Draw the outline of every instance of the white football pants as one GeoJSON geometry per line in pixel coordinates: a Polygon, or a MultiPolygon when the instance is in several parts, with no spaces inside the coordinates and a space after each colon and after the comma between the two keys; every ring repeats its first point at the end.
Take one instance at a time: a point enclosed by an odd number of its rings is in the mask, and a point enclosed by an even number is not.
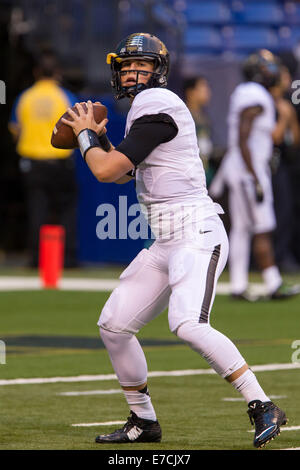
{"type": "Polygon", "coordinates": [[[273,198],[270,178],[262,178],[261,183],[263,187],[264,195],[264,199],[261,203],[256,202],[255,195],[254,184],[252,178],[246,175],[230,182],[229,191],[229,210],[231,223],[231,227],[229,239],[230,244],[229,259],[229,266],[231,289],[232,293],[238,294],[246,290],[248,283],[248,276],[251,247],[251,240],[253,234],[272,232],[276,225],[275,215],[273,205],[273,198]]]}
{"type": "Polygon", "coordinates": [[[209,319],[212,306],[214,300],[217,280],[225,267],[228,255],[228,240],[222,221],[217,215],[200,221],[196,231],[188,235],[184,239],[171,242],[156,242],[147,250],[142,250],[120,276],[120,284],[112,293],[105,305],[98,321],[101,337],[108,351],[113,367],[122,386],[137,386],[147,382],[147,363],[141,347],[135,335],[140,329],[157,316],[168,306],[168,318],[170,330],[203,356],[208,362],[222,377],[226,377],[244,365],[245,361],[231,341],[219,332],[210,326],[209,319]]]}

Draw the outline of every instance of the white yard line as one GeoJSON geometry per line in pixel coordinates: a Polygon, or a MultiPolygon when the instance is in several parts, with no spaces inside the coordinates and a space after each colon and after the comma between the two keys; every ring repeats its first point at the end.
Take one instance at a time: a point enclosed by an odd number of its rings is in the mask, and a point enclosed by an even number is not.
{"type": "MultiPolygon", "coordinates": [[[[58,285],[59,290],[84,291],[112,291],[119,283],[119,279],[97,279],[75,278],[63,278],[58,285]]],[[[39,277],[30,277],[0,276],[0,291],[37,290],[42,290],[42,284],[39,277]]]]}
{"type": "Polygon", "coordinates": [[[101,426],[119,425],[122,425],[126,422],[124,421],[107,421],[109,422],[91,423],[83,423],[73,424],[70,426],[77,427],[84,427],[101,426]]]}
{"type": "MultiPolygon", "coordinates": [[[[280,427],[280,432],[285,431],[296,431],[300,430],[300,426],[294,426],[286,427],[288,426],[284,426],[280,427]]],[[[253,432],[254,434],[255,430],[248,430],[248,432],[253,432]]]]}
{"type": "Polygon", "coordinates": [[[82,392],[74,391],[59,393],[57,393],[57,395],[64,396],[76,396],[95,395],[101,395],[120,394],[124,392],[120,389],[110,389],[108,390],[99,390],[81,391],[82,392]]]}
{"type": "MultiPolygon", "coordinates": [[[[120,284],[118,279],[102,279],[92,278],[88,279],[84,278],[62,278],[58,286],[59,290],[82,291],[111,291],[120,284]]],[[[42,284],[39,277],[11,276],[0,276],[0,291],[38,290],[42,290],[42,284]]],[[[250,283],[251,291],[256,294],[262,295],[266,292],[263,283],[250,283]]],[[[223,282],[217,284],[217,288],[216,293],[220,295],[225,295],[230,294],[229,283],[221,283],[223,282]]]]}
{"type": "MultiPolygon", "coordinates": [[[[244,398],[238,398],[224,397],[226,398],[222,398],[221,401],[230,402],[243,402],[245,401],[244,398]]],[[[283,395],[269,395],[269,398],[274,399],[280,399],[287,398],[287,396],[283,395]]]]}
{"type": "Polygon", "coordinates": [[[295,431],[300,430],[300,426],[292,426],[288,427],[284,426],[279,429],[282,431],[295,431]]]}
{"type": "MultiPolygon", "coordinates": [[[[108,422],[88,423],[81,423],[73,424],[70,426],[77,427],[85,427],[102,426],[117,425],[121,425],[125,423],[125,421],[108,421],[108,422]]],[[[292,426],[290,427],[282,427],[281,426],[280,431],[291,431],[300,430],[300,426],[292,426]]],[[[300,448],[292,448],[290,449],[282,449],[285,450],[299,450],[300,448]]],[[[256,431],[254,430],[248,430],[247,432],[253,433],[256,431]]]]}
{"type": "MultiPolygon", "coordinates": [[[[34,378],[0,379],[0,386],[11,385],[37,384],[54,383],[83,382],[117,380],[116,374],[105,374],[101,375],[85,375],[62,377],[34,378]]],[[[207,375],[216,374],[214,370],[210,369],[191,369],[189,370],[157,371],[148,372],[148,377],[177,377],[199,375],[207,375]]],[[[251,369],[255,372],[275,371],[300,369],[300,363],[288,363],[284,364],[270,364],[251,366],[251,369]]]]}
{"type": "Polygon", "coordinates": [[[298,448],[293,448],[279,449],[277,450],[300,450],[300,447],[296,447],[298,448]]]}
{"type": "Polygon", "coordinates": [[[37,378],[21,378],[4,380],[0,380],[0,386],[5,385],[15,385],[34,384],[57,383],[61,382],[65,383],[72,382],[82,382],[97,381],[116,380],[116,374],[107,374],[105,375],[86,375],[63,377],[59,377],[37,378]]]}

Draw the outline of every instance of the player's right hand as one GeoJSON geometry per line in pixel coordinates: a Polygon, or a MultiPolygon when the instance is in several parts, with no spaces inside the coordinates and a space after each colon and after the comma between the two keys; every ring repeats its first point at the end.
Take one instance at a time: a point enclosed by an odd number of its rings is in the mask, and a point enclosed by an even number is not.
{"type": "Polygon", "coordinates": [[[60,118],[62,122],[72,127],[74,133],[77,137],[82,130],[86,129],[90,129],[97,133],[99,136],[106,132],[105,126],[109,120],[105,118],[99,124],[95,121],[93,111],[93,104],[89,99],[86,105],[88,106],[86,112],[82,104],[76,103],[75,106],[77,110],[77,114],[69,107],[67,110],[72,119],[72,121],[64,118],[60,118]]]}
{"type": "Polygon", "coordinates": [[[263,202],[264,198],[263,188],[259,182],[256,182],[255,185],[255,190],[256,202],[260,203],[263,202]]]}

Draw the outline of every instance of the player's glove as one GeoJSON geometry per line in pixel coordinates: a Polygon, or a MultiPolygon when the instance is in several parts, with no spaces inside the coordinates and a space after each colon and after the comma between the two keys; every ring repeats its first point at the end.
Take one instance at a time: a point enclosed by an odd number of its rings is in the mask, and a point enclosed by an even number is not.
{"type": "Polygon", "coordinates": [[[256,201],[259,203],[263,202],[264,198],[264,195],[262,187],[260,183],[258,182],[256,182],[255,185],[255,191],[256,201]]]}

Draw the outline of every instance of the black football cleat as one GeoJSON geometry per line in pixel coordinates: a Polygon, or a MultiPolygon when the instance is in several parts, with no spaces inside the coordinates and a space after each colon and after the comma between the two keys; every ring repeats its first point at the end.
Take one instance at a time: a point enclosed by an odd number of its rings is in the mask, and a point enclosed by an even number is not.
{"type": "Polygon", "coordinates": [[[287,424],[287,419],[285,413],[272,402],[271,401],[263,402],[256,400],[249,403],[248,406],[249,407],[247,412],[249,416],[251,424],[255,424],[255,434],[253,443],[254,447],[259,448],[264,447],[269,441],[273,439],[280,434],[280,426],[287,424]]]}
{"type": "Polygon", "coordinates": [[[123,427],[123,428],[117,430],[110,434],[100,435],[96,437],[95,442],[98,443],[122,443],[145,442],[160,442],[162,435],[161,428],[158,421],[154,421],[140,418],[131,410],[131,416],[129,416],[127,421],[123,427]]]}

